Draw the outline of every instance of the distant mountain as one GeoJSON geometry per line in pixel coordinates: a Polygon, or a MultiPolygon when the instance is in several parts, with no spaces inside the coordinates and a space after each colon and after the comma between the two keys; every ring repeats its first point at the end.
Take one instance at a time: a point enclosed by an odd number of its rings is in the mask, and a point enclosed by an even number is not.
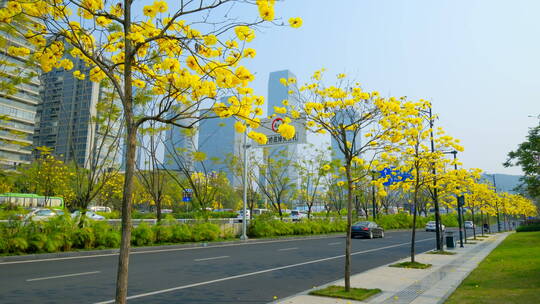
{"type": "MultiPolygon", "coordinates": [[[[497,191],[501,191],[505,192],[514,193],[516,193],[512,190],[517,187],[520,183],[519,179],[522,177],[519,175],[497,174],[493,174],[495,175],[495,179],[497,190],[497,191]]],[[[491,174],[484,174],[483,173],[482,178],[492,184],[493,184],[493,178],[491,174]]]]}

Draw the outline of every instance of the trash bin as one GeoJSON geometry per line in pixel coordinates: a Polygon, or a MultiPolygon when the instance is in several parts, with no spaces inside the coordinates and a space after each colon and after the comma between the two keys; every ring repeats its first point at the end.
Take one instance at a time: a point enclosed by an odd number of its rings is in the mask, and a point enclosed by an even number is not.
{"type": "Polygon", "coordinates": [[[456,246],[456,242],[455,235],[453,231],[447,231],[445,232],[446,246],[448,248],[455,248],[456,246]]]}

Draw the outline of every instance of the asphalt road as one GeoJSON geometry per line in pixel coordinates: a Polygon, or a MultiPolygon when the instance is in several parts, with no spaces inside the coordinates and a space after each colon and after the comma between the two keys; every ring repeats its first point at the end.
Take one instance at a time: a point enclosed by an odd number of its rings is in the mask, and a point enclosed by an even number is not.
{"type": "MultiPolygon", "coordinates": [[[[345,240],[344,235],[297,240],[282,240],[253,243],[220,245],[206,247],[165,249],[161,247],[151,251],[132,253],[130,259],[129,291],[130,303],[269,303],[274,297],[283,298],[313,287],[342,278],[344,265],[343,257],[345,240]]],[[[91,303],[110,302],[114,299],[117,255],[103,255],[90,257],[62,258],[31,261],[0,262],[0,303],[91,303]]],[[[353,239],[352,273],[357,273],[409,256],[410,232],[390,232],[382,239],[353,239]]],[[[417,253],[435,248],[435,233],[418,231],[417,253]]]]}

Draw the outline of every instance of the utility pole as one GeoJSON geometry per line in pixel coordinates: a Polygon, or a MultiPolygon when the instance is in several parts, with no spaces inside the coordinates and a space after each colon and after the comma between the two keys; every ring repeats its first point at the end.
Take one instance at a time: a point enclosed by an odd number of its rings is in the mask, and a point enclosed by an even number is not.
{"type": "MultiPolygon", "coordinates": [[[[464,197],[462,196],[457,196],[457,203],[458,219],[459,227],[460,247],[462,248],[464,247],[463,242],[462,218],[462,216],[461,212],[464,202],[463,203],[464,197]]],[[[454,162],[454,168],[456,172],[456,174],[458,169],[457,166],[457,151],[455,150],[451,152],[453,154],[454,162]]]]}
{"type": "MultiPolygon", "coordinates": [[[[497,199],[496,204],[497,220],[498,232],[501,232],[501,226],[500,222],[499,211],[498,201],[497,199]]],[[[497,193],[497,189],[495,177],[495,174],[492,174],[492,178],[494,186],[495,192],[496,193],[497,193]]]]}
{"type": "MultiPolygon", "coordinates": [[[[442,245],[441,224],[439,207],[437,186],[436,173],[435,163],[432,163],[433,185],[433,198],[435,210],[436,234],[436,246],[438,251],[443,251],[442,245]]],[[[434,120],[432,116],[432,108],[430,103],[429,112],[430,133],[431,149],[432,154],[435,152],[434,139],[433,131],[434,125],[434,120]]]]}
{"type": "MultiPolygon", "coordinates": [[[[376,204],[375,189],[375,185],[372,185],[372,199],[373,217],[373,221],[377,220],[376,219],[376,204]]],[[[372,171],[372,179],[374,182],[375,178],[375,171],[372,171]]]]}
{"type": "Polygon", "coordinates": [[[242,240],[246,240],[248,239],[247,232],[247,215],[246,217],[247,209],[247,184],[248,180],[247,175],[248,170],[247,167],[248,163],[247,152],[249,145],[248,147],[247,140],[247,130],[245,130],[244,133],[244,142],[243,149],[244,147],[243,163],[244,167],[243,174],[243,204],[242,227],[242,234],[240,238],[242,240]]]}

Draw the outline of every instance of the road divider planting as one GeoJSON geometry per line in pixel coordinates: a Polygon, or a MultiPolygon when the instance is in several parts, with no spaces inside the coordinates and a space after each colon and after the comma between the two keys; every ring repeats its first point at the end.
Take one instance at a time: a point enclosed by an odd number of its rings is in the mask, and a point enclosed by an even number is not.
{"type": "MultiPolygon", "coordinates": [[[[120,244],[120,231],[117,227],[101,222],[87,220],[82,224],[68,216],[54,217],[47,221],[10,221],[9,223],[0,225],[0,254],[51,253],[65,251],[113,248],[118,248],[120,244]]],[[[170,221],[165,221],[153,226],[143,223],[133,228],[131,243],[136,246],[146,246],[177,243],[215,241],[221,239],[229,239],[235,236],[232,231],[222,230],[218,225],[207,222],[202,222],[194,224],[180,224],[170,221]]]]}

